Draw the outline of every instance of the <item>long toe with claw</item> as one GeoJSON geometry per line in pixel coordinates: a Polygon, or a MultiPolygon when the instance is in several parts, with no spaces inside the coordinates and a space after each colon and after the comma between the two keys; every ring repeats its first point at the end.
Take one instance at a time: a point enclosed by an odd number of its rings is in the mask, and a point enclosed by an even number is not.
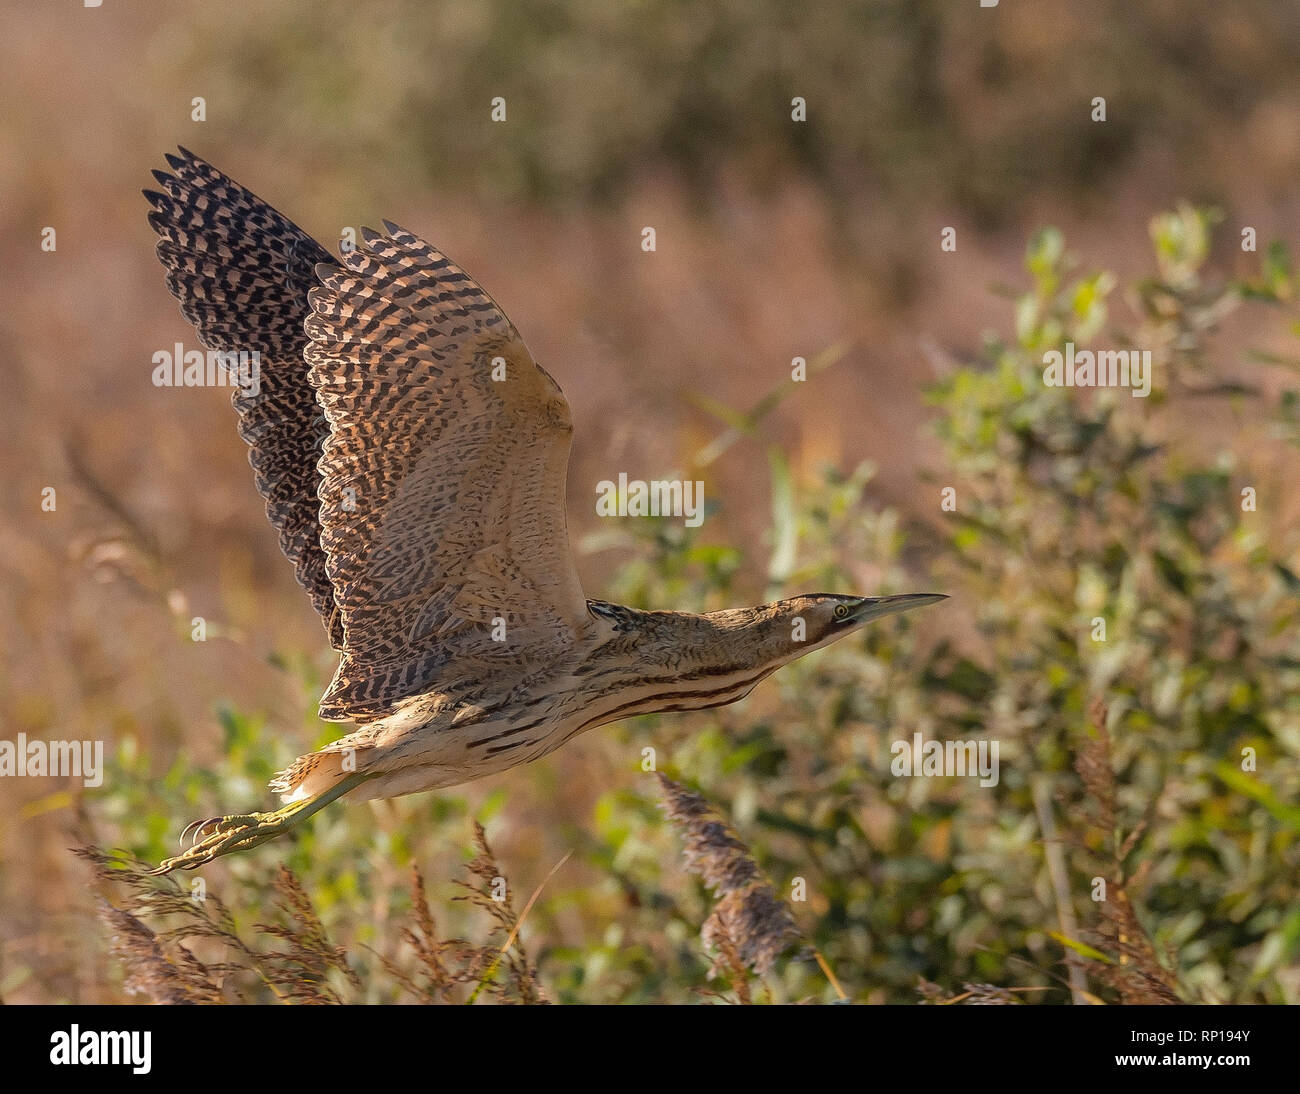
{"type": "Polygon", "coordinates": [[[321,794],[287,804],[272,812],[233,815],[191,823],[182,832],[182,846],[187,835],[193,833],[195,843],[180,855],[164,860],[151,874],[162,875],[178,869],[194,869],[228,853],[255,847],[282,834],[350,790],[369,776],[361,773],[352,773],[321,794]]]}
{"type": "Polygon", "coordinates": [[[193,822],[185,827],[182,832],[179,841],[181,848],[185,846],[187,838],[192,836],[191,846],[198,841],[207,830],[220,824],[224,818],[220,817],[214,817],[208,819],[193,822]]]}
{"type": "Polygon", "coordinates": [[[290,806],[276,812],[235,815],[198,822],[187,827],[181,838],[193,831],[195,839],[194,845],[180,855],[165,860],[152,874],[165,874],[177,869],[194,869],[220,856],[236,850],[250,848],[271,839],[285,831],[297,819],[295,810],[290,806]]]}

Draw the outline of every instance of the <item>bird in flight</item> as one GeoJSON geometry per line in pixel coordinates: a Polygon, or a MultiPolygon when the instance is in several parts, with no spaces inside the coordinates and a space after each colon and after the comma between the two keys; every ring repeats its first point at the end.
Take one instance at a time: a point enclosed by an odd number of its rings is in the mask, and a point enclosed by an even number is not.
{"type": "Polygon", "coordinates": [[[872,597],[812,593],[761,606],[698,614],[633,609],[584,597],[566,531],[565,480],[573,426],[567,400],[493,299],[465,271],[411,232],[385,221],[383,235],[363,228],[363,243],[338,259],[273,208],[198,157],[182,148],[146,195],[168,286],[208,350],[258,356],[259,383],[236,388],[232,400],[268,518],[339,655],[338,669],[319,706],[322,719],[353,724],[346,737],[298,759],[270,784],[285,804],[276,811],[218,817],[189,826],[194,845],[156,870],[189,869],[276,837],[339,797],[388,798],[450,786],[536,760],[585,730],[636,714],[704,709],[738,701],[780,666],[861,629],[868,621],[945,599],[931,593],[872,597]]]}

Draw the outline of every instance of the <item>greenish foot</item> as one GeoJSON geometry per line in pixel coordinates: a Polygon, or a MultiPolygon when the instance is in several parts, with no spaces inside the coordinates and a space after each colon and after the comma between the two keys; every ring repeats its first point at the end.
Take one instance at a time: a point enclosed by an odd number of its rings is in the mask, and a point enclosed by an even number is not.
{"type": "Polygon", "coordinates": [[[366,780],[370,776],[356,771],[342,779],[331,788],[314,797],[291,803],[271,812],[233,815],[196,822],[188,826],[182,834],[182,841],[193,831],[196,843],[180,855],[165,860],[150,874],[164,875],[178,869],[191,870],[230,853],[247,850],[276,838],[366,780]]]}

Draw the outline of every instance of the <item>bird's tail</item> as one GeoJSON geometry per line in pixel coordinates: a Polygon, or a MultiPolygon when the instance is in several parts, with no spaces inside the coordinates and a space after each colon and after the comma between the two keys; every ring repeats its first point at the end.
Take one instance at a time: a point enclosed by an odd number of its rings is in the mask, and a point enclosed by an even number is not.
{"type": "Polygon", "coordinates": [[[300,756],[287,768],[277,773],[270,783],[270,789],[287,804],[314,798],[326,792],[351,775],[360,772],[364,773],[373,746],[366,744],[350,743],[347,737],[320,750],[300,756]]]}

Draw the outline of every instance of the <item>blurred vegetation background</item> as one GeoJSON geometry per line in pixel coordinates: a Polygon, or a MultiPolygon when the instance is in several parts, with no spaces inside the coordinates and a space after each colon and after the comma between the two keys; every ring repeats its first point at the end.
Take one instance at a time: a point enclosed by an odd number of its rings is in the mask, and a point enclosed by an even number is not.
{"type": "MultiPolygon", "coordinates": [[[[1284,0],[961,4],[922,0],[834,5],[806,13],[774,3],[276,3],[237,13],[194,3],[31,10],[9,0],[4,10],[0,220],[5,256],[0,433],[10,520],[0,525],[0,701],[7,738],[104,739],[113,767],[99,790],[51,779],[0,779],[0,996],[14,1002],[134,1000],[95,914],[95,894],[122,899],[66,848],[85,839],[158,861],[193,817],[265,804],[270,772],[332,735],[313,710],[332,669],[323,635],[266,525],[224,393],[151,386],[152,353],[194,338],[163,286],[139,189],[178,141],[248,185],[330,246],[349,228],[391,217],[441,245],[492,291],[571,399],[576,426],[570,522],[588,594],[650,607],[715,608],[800,591],[947,591],[952,601],[795,664],[735,708],[607,726],[536,765],[446,793],[325,811],[300,835],[202,872],[254,948],[286,944],[253,926],[303,914],[276,879],[283,860],[348,962],[319,970],[344,999],[410,999],[414,862],[441,934],[499,946],[510,927],[461,894],[479,819],[518,913],[557,863],[519,932],[535,971],[508,980],[560,1002],[676,1001],[741,994],[735,970],[715,979],[700,933],[711,898],[688,872],[641,751],[717,805],[783,898],[806,886],[790,913],[851,1000],[906,1003],[986,984],[1028,1002],[1150,999],[1154,982],[1191,1001],[1300,1002],[1300,904],[1296,894],[1300,735],[1294,298],[1287,241],[1300,214],[1300,11],[1284,0]],[[671,522],[595,520],[595,482],[678,471],[704,479],[710,517],[697,532],[671,522]],[[1153,397],[1043,387],[1042,355],[1063,343],[1153,351],[1153,397]],[[889,743],[914,734],[999,740],[1002,782],[891,777],[889,743]],[[806,384],[786,384],[795,355],[814,364],[806,384]],[[192,617],[209,620],[207,642],[190,641],[192,617]]],[[[838,993],[818,964],[795,950],[753,985],[752,998],[832,1000],[838,993]]],[[[244,999],[283,995],[265,975],[237,982],[244,999]]]]}

